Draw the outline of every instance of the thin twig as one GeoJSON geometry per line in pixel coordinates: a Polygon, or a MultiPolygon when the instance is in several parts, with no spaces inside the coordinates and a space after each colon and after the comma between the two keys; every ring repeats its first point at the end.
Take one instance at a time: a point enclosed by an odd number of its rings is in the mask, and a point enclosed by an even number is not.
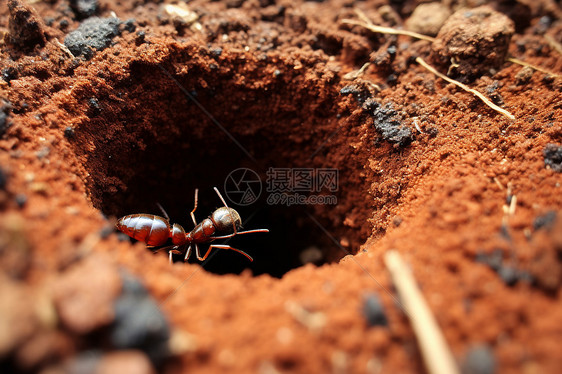
{"type": "Polygon", "coordinates": [[[493,103],[481,93],[455,80],[450,78],[443,74],[438,72],[437,70],[426,63],[421,57],[417,57],[416,60],[419,64],[437,76],[447,81],[448,82],[456,85],[462,89],[471,93],[479,98],[487,105],[494,110],[495,110],[512,120],[515,120],[515,116],[506,110],[501,108],[493,103]]]}
{"type": "Polygon", "coordinates": [[[349,19],[343,19],[340,23],[361,26],[376,33],[380,33],[396,35],[404,35],[424,40],[432,42],[436,39],[422,34],[406,30],[402,30],[386,27],[375,25],[371,23],[366,23],[366,22],[349,19]]]}
{"type": "Polygon", "coordinates": [[[355,70],[348,73],[343,76],[343,79],[346,80],[354,80],[358,78],[363,75],[365,71],[370,65],[369,61],[368,63],[367,61],[359,70],[355,70]]]}
{"type": "Polygon", "coordinates": [[[56,38],[54,38],[53,43],[58,47],[66,54],[72,59],[75,57],[69,49],[56,38]]]}
{"type": "Polygon", "coordinates": [[[562,44],[558,43],[554,38],[549,35],[545,35],[544,37],[547,41],[551,47],[559,53],[562,54],[562,44]]]}
{"type": "Polygon", "coordinates": [[[394,284],[406,310],[419,344],[420,348],[427,370],[431,374],[460,374],[453,356],[437,323],[431,311],[418,287],[411,271],[402,259],[399,253],[395,251],[389,251],[385,253],[384,261],[390,273],[394,284]]]}
{"type": "Polygon", "coordinates": [[[550,75],[556,77],[561,76],[538,66],[533,65],[526,62],[513,57],[507,57],[506,60],[513,63],[532,68],[533,69],[550,75]]]}
{"type": "Polygon", "coordinates": [[[365,23],[369,25],[374,25],[374,24],[368,16],[361,10],[359,8],[355,8],[354,11],[359,18],[365,23]]]}

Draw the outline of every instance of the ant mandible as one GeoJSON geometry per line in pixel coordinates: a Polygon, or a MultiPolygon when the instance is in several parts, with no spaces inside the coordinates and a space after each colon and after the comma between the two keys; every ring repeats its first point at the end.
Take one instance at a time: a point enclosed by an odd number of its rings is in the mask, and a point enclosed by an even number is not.
{"type": "Polygon", "coordinates": [[[178,224],[170,225],[169,218],[166,212],[162,209],[166,218],[150,214],[134,214],[125,216],[119,219],[116,225],[118,230],[135,239],[143,242],[152,248],[163,246],[171,238],[173,245],[158,249],[169,249],[169,258],[172,263],[172,253],[183,253],[183,249],[188,246],[185,252],[184,262],[190,257],[193,245],[198,261],[204,261],[213,249],[231,249],[245,256],[252,262],[252,257],[240,250],[224,244],[211,244],[204,256],[200,255],[198,244],[211,242],[217,239],[224,239],[243,234],[269,232],[269,229],[258,229],[246,231],[238,231],[242,223],[239,213],[234,209],[227,206],[226,202],[216,187],[213,188],[225,206],[216,209],[213,213],[198,224],[194,214],[197,208],[198,194],[198,189],[195,189],[195,200],[194,207],[190,214],[195,226],[192,231],[186,233],[183,227],[178,224]],[[232,228],[233,232],[225,235],[213,236],[213,235],[227,232],[232,228]]]}

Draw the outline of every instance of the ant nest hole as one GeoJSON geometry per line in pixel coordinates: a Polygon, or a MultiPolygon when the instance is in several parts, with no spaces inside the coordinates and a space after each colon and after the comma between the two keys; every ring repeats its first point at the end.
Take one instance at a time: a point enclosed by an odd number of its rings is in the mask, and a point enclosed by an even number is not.
{"type": "Polygon", "coordinates": [[[132,62],[129,76],[116,78],[112,89],[86,99],[89,105],[86,119],[76,127],[74,141],[76,150],[85,160],[84,164],[89,175],[87,186],[92,204],[107,216],[119,217],[135,213],[161,214],[158,203],[166,210],[172,223],[178,223],[188,231],[194,228],[189,213],[193,209],[195,188],[199,189],[198,205],[195,215],[198,223],[223,204],[212,188],[217,186],[228,204],[240,213],[246,231],[264,227],[271,232],[237,236],[227,243],[254,257],[253,263],[234,251],[221,250],[203,265],[206,270],[220,274],[241,272],[249,268],[254,275],[267,274],[276,277],[307,263],[319,265],[337,261],[348,253],[356,253],[370,233],[368,184],[360,176],[365,160],[355,154],[349,145],[353,128],[338,111],[338,87],[332,74],[309,74],[281,61],[240,60],[240,56],[223,54],[219,61],[216,55],[199,53],[196,59],[181,54],[158,65],[132,62]],[[311,177],[316,184],[309,187],[301,183],[311,177]],[[329,182],[334,170],[338,171],[336,184],[329,182]],[[322,179],[323,187],[318,189],[318,178],[322,179]],[[301,200],[288,202],[298,194],[301,200]],[[300,191],[290,191],[296,185],[300,191]]]}

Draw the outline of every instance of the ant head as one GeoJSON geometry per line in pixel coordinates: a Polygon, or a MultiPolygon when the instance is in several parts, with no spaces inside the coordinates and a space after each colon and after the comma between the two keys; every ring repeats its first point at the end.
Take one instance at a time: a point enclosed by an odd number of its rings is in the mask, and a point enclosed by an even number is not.
{"type": "Polygon", "coordinates": [[[242,223],[241,218],[239,214],[235,209],[228,207],[221,207],[213,212],[210,218],[213,222],[216,228],[219,233],[233,232],[234,225],[236,226],[236,230],[240,228],[242,223]]]}

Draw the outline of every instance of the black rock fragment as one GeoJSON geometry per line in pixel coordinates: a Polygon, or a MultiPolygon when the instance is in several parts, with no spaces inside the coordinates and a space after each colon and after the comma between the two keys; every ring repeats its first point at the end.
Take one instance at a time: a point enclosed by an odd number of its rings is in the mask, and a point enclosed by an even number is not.
{"type": "Polygon", "coordinates": [[[128,19],[124,22],[123,27],[124,30],[131,33],[136,31],[136,20],[133,18],[129,18],[131,19],[128,19]]]}
{"type": "Polygon", "coordinates": [[[73,139],[75,136],[75,131],[73,127],[69,126],[65,128],[64,132],[64,136],[68,139],[73,139]]]}
{"type": "Polygon", "coordinates": [[[161,364],[165,358],[169,356],[168,343],[170,336],[170,330],[168,322],[157,304],[140,282],[132,276],[122,272],[123,287],[121,296],[117,300],[115,306],[115,320],[111,332],[111,343],[117,349],[138,349],[144,351],[156,366],[161,364]]]}
{"type": "Polygon", "coordinates": [[[502,250],[497,249],[489,253],[485,253],[481,252],[476,255],[475,261],[481,263],[488,265],[491,269],[495,271],[503,282],[508,286],[514,286],[517,282],[522,281],[532,283],[534,278],[528,273],[508,264],[504,263],[502,250]]]}
{"type": "Polygon", "coordinates": [[[503,261],[503,252],[500,250],[495,250],[489,253],[480,252],[476,256],[475,261],[481,263],[488,265],[492,269],[497,272],[501,268],[503,261]]]}
{"type": "Polygon", "coordinates": [[[15,198],[14,198],[17,205],[21,208],[27,203],[27,197],[25,194],[21,193],[17,194],[16,194],[15,198]]]}
{"type": "Polygon", "coordinates": [[[393,104],[389,102],[383,105],[379,103],[371,98],[369,97],[361,107],[373,117],[375,127],[384,139],[390,142],[402,145],[406,145],[410,143],[412,138],[412,134],[410,129],[402,124],[403,119],[400,113],[393,109],[393,104]]]}
{"type": "Polygon", "coordinates": [[[562,172],[562,146],[554,144],[547,144],[543,152],[545,165],[550,167],[553,171],[558,172],[562,172]]]}
{"type": "Polygon", "coordinates": [[[8,119],[10,111],[11,111],[11,107],[10,103],[4,101],[0,101],[0,137],[4,134],[9,127],[10,125],[9,119],[8,119]]]}
{"type": "Polygon", "coordinates": [[[518,282],[519,278],[519,273],[518,269],[515,268],[510,266],[502,266],[497,271],[498,275],[506,285],[511,286],[513,286],[518,282]]]}
{"type": "Polygon", "coordinates": [[[388,322],[387,318],[385,314],[384,308],[377,294],[373,293],[369,293],[364,296],[363,307],[362,311],[365,318],[369,326],[388,326],[388,322]]]}
{"type": "Polygon", "coordinates": [[[343,87],[340,91],[340,95],[352,95],[362,105],[368,98],[372,96],[370,90],[363,84],[358,84],[354,83],[343,87]]]}
{"type": "Polygon", "coordinates": [[[549,211],[543,215],[536,217],[533,223],[533,227],[535,231],[541,229],[550,229],[555,221],[556,221],[557,216],[556,211],[549,211]]]}
{"type": "Polygon", "coordinates": [[[6,172],[1,168],[0,169],[0,190],[4,190],[6,187],[8,180],[8,176],[6,172]]]}
{"type": "Polygon", "coordinates": [[[83,56],[87,59],[92,58],[95,50],[99,51],[109,47],[114,37],[120,34],[119,28],[121,21],[116,17],[105,18],[91,17],[81,23],[79,27],[67,35],[64,41],[65,46],[69,49],[74,56],[83,56]]]}

